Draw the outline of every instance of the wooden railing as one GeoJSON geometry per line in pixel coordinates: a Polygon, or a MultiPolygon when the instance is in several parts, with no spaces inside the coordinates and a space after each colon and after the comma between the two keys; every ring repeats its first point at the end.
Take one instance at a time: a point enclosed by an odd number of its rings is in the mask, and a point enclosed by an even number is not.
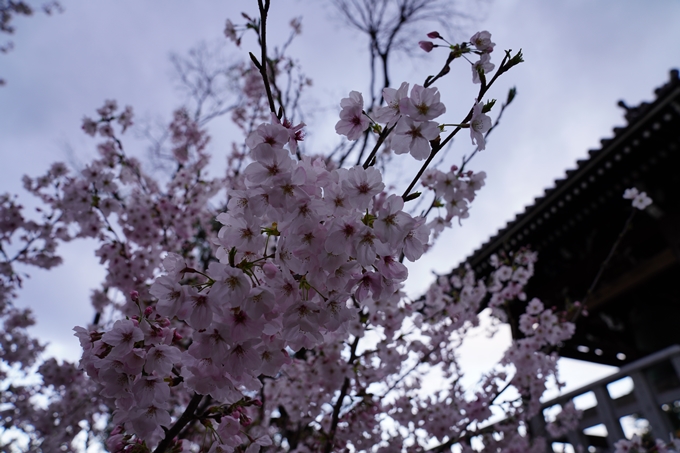
{"type": "MultiPolygon", "coordinates": [[[[552,439],[552,443],[570,444],[576,452],[581,445],[584,452],[614,452],[613,445],[617,441],[626,437],[620,421],[622,417],[633,415],[647,420],[653,436],[668,440],[671,433],[675,434],[678,424],[673,422],[672,416],[678,418],[673,411],[674,403],[680,400],[680,345],[675,345],[624,366],[617,372],[605,378],[555,398],[542,404],[543,410],[556,406],[561,406],[574,399],[593,391],[597,404],[593,407],[584,410],[578,428],[559,439],[552,439]],[[632,392],[614,399],[606,386],[629,376],[633,382],[632,392]],[[584,434],[585,429],[604,424],[607,434],[603,436],[584,434]]],[[[543,412],[532,420],[531,427],[534,434],[541,434],[550,440],[550,436],[545,429],[546,422],[543,412]]],[[[549,440],[549,451],[553,451],[549,440]]]]}

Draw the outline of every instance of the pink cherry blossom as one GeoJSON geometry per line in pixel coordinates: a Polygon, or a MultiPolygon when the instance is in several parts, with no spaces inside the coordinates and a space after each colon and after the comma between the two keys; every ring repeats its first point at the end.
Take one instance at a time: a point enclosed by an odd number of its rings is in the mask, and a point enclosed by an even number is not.
{"type": "Polygon", "coordinates": [[[396,154],[410,153],[416,160],[425,160],[429,155],[431,150],[430,141],[439,136],[440,131],[437,123],[431,121],[417,122],[409,117],[404,117],[399,122],[394,132],[394,136],[392,140],[392,147],[396,154]]]}
{"type": "Polygon", "coordinates": [[[113,347],[110,354],[113,357],[121,358],[124,357],[132,351],[135,343],[144,339],[144,334],[132,320],[119,320],[114,323],[113,328],[102,336],[102,341],[107,344],[113,347]]]}
{"type": "Polygon", "coordinates": [[[485,150],[485,141],[484,134],[491,128],[492,122],[490,117],[482,112],[483,107],[483,103],[480,102],[474,105],[472,117],[470,121],[470,134],[472,143],[477,145],[477,150],[485,150]]]}
{"type": "Polygon", "coordinates": [[[488,53],[492,52],[495,45],[495,43],[491,42],[491,34],[487,31],[481,31],[476,33],[470,38],[470,42],[480,51],[483,52],[488,53]]]}
{"type": "Polygon", "coordinates": [[[372,167],[365,169],[358,166],[350,168],[342,182],[343,189],[347,194],[350,205],[362,211],[368,207],[372,197],[381,192],[385,186],[379,171],[372,167]]]}
{"type": "Polygon", "coordinates": [[[412,89],[409,97],[405,97],[400,100],[400,111],[403,112],[415,121],[425,121],[434,119],[446,112],[446,108],[440,100],[440,94],[437,88],[433,87],[426,88],[416,84],[412,89]]]}
{"type": "Polygon", "coordinates": [[[490,63],[490,54],[487,53],[483,53],[478,61],[472,64],[473,83],[481,83],[480,72],[485,75],[491,72],[495,68],[494,64],[490,63]]]}
{"type": "Polygon", "coordinates": [[[625,190],[623,197],[625,199],[632,199],[632,206],[637,209],[643,210],[654,202],[652,200],[645,192],[641,192],[636,188],[630,188],[625,190]]]}
{"type": "Polygon", "coordinates": [[[368,127],[370,123],[368,119],[363,112],[363,98],[360,92],[352,91],[349,98],[344,98],[341,102],[342,109],[340,113],[340,121],[336,124],[335,129],[338,134],[346,136],[348,140],[357,140],[368,127]]]}
{"type": "Polygon", "coordinates": [[[403,114],[400,107],[401,101],[408,97],[408,91],[409,85],[407,82],[403,82],[398,89],[391,88],[387,87],[383,89],[383,95],[386,105],[377,109],[375,117],[378,122],[386,124],[388,126],[395,124],[403,114]]]}

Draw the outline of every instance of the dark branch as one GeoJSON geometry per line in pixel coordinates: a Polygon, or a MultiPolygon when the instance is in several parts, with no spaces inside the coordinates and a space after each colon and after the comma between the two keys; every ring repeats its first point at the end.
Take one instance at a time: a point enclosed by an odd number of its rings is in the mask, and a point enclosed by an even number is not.
{"type": "Polygon", "coordinates": [[[154,451],[154,453],[163,453],[170,445],[172,441],[189,422],[193,420],[194,413],[204,395],[200,395],[195,393],[184,412],[171,428],[167,430],[165,437],[158,445],[154,451]]]}
{"type": "MultiPolygon", "coordinates": [[[[343,401],[348,391],[350,383],[350,379],[346,377],[341,388],[338,398],[334,406],[333,411],[330,429],[325,443],[324,453],[331,453],[333,448],[334,439],[336,432],[343,401]]],[[[352,364],[357,358],[356,352],[359,340],[356,336],[351,346],[350,357],[347,363],[352,364]]]]}

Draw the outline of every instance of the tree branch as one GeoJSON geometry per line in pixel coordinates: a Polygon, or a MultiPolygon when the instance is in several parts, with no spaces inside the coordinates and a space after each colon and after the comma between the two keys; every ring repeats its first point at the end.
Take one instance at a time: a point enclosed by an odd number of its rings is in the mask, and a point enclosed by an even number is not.
{"type": "Polygon", "coordinates": [[[266,24],[267,16],[270,4],[270,0],[258,0],[258,3],[260,15],[260,36],[261,58],[259,65],[256,63],[261,74],[267,95],[270,109],[272,113],[276,114],[276,110],[269,80],[267,69],[268,60],[267,59],[266,34],[266,24]]]}
{"type": "Polygon", "coordinates": [[[166,431],[165,437],[158,445],[154,451],[154,453],[164,453],[172,441],[189,422],[192,421],[194,413],[204,395],[202,395],[195,393],[184,412],[171,428],[166,431]]]}
{"type": "MultiPolygon", "coordinates": [[[[346,376],[338,397],[334,406],[333,411],[330,430],[326,440],[324,451],[324,453],[331,453],[333,449],[333,443],[336,432],[343,400],[347,394],[351,380],[346,376]]],[[[352,364],[357,357],[356,351],[360,337],[356,336],[351,346],[350,357],[347,363],[352,364]]]]}

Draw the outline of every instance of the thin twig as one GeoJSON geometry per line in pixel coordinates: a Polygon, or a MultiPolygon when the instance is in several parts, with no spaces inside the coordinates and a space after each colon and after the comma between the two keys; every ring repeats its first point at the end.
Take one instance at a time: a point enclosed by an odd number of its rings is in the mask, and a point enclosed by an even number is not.
{"type": "Polygon", "coordinates": [[[371,162],[376,155],[380,147],[384,142],[387,137],[392,131],[396,126],[396,122],[394,125],[383,130],[378,139],[371,152],[363,164],[363,168],[366,169],[371,165],[371,162]]]}
{"type": "Polygon", "coordinates": [[[260,36],[261,60],[259,63],[259,70],[263,80],[269,104],[270,110],[272,113],[276,114],[276,110],[270,84],[267,71],[267,61],[266,34],[266,25],[267,15],[270,4],[270,0],[258,0],[259,11],[261,16],[260,27],[260,36]]]}
{"type": "MultiPolygon", "coordinates": [[[[401,197],[406,201],[411,191],[436,155],[463,127],[467,123],[472,119],[474,107],[473,107],[455,129],[443,140],[439,142],[431,141],[432,150],[430,155],[420,169],[401,197]]],[[[509,50],[505,55],[497,71],[491,80],[487,83],[483,80],[477,96],[477,102],[481,102],[481,100],[486,93],[495,82],[501,74],[505,73],[512,67],[523,61],[521,57],[521,49],[515,57],[510,57],[509,50]]]]}
{"type": "MultiPolygon", "coordinates": [[[[511,91],[512,94],[508,96],[508,101],[502,104],[501,109],[498,116],[496,120],[489,130],[486,133],[484,137],[485,141],[486,141],[491,133],[499,124],[502,116],[505,110],[513,100],[516,92],[514,88],[511,91]]],[[[463,157],[462,163],[458,174],[462,175],[466,166],[472,159],[477,153],[480,149],[476,149],[469,157],[463,157]]]]}
{"type": "Polygon", "coordinates": [[[608,255],[605,260],[601,264],[599,270],[581,302],[579,307],[572,318],[571,322],[575,321],[586,306],[586,302],[592,295],[599,282],[620,244],[623,238],[629,229],[637,210],[636,208],[632,208],[631,212],[624,225],[615,242],[610,250],[608,255]]]}

